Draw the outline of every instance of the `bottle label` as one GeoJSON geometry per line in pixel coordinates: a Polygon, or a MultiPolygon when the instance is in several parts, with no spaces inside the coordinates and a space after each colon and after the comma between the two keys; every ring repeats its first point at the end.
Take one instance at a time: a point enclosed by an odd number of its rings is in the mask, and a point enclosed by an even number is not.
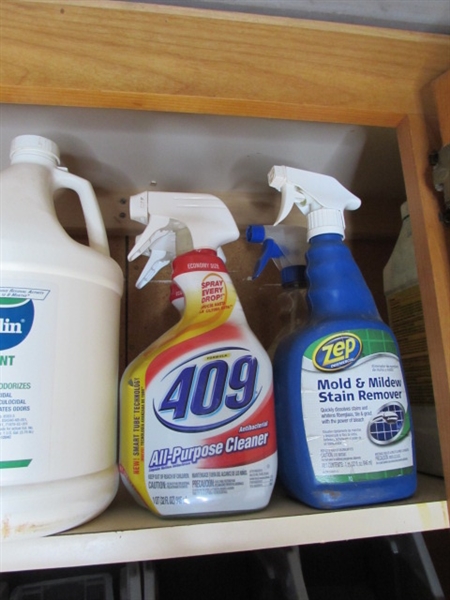
{"type": "Polygon", "coordinates": [[[400,349],[411,406],[412,404],[433,406],[434,398],[431,374],[422,305],[419,286],[415,285],[392,294],[387,298],[389,321],[390,325],[396,337],[400,349]]]}
{"type": "Polygon", "coordinates": [[[183,266],[183,272],[177,280],[186,298],[185,314],[179,324],[149,348],[126,372],[122,381],[121,420],[123,433],[121,440],[121,473],[128,487],[153,511],[162,515],[184,515],[256,509],[266,505],[274,485],[276,473],[276,440],[273,399],[272,370],[268,356],[235,311],[239,304],[234,287],[225,269],[205,272],[206,265],[200,262],[198,268],[190,258],[183,266]]]}
{"type": "Polygon", "coordinates": [[[43,476],[48,468],[49,455],[48,450],[51,422],[51,405],[48,400],[52,394],[52,367],[54,347],[50,342],[55,326],[54,322],[56,311],[56,291],[41,282],[32,287],[28,285],[18,286],[16,282],[8,286],[6,281],[2,281],[0,292],[0,437],[1,444],[0,475],[3,484],[30,482],[43,476]]]}
{"type": "Polygon", "coordinates": [[[392,477],[413,472],[413,452],[409,404],[401,367],[394,340],[388,332],[376,329],[360,329],[341,332],[321,338],[309,346],[303,356],[301,389],[303,401],[303,414],[309,453],[316,478],[322,483],[340,483],[392,477]]]}

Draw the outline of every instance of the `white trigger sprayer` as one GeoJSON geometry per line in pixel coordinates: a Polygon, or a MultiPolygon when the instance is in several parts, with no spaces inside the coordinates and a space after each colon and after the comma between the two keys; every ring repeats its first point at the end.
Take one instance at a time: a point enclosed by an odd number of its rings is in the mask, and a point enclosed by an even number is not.
{"type": "Polygon", "coordinates": [[[273,166],[268,175],[269,185],[281,192],[281,206],[275,224],[278,224],[286,218],[295,203],[303,214],[307,215],[308,223],[307,241],[317,235],[328,233],[339,233],[344,239],[345,222],[343,214],[344,210],[357,210],[362,202],[333,177],[284,166],[273,166]]]}
{"type": "Polygon", "coordinates": [[[136,237],[135,244],[128,256],[128,260],[132,261],[142,254],[150,257],[136,284],[139,289],[145,286],[163,267],[172,262],[176,256],[193,249],[209,248],[217,251],[218,256],[225,262],[225,258],[221,245],[235,240],[240,235],[232,216],[228,209],[219,198],[206,194],[160,192],[145,191],[130,198],[130,218],[147,226],[144,232],[136,237]]]}

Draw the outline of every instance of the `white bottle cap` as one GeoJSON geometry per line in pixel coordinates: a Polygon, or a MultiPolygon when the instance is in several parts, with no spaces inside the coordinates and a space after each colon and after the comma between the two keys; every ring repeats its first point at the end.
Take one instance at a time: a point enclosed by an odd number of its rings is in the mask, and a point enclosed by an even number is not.
{"type": "Polygon", "coordinates": [[[345,226],[343,215],[341,211],[327,208],[316,210],[307,214],[308,223],[307,242],[313,237],[329,233],[336,233],[340,235],[344,238],[345,226]]]}
{"type": "Polygon", "coordinates": [[[24,157],[25,155],[28,157],[34,156],[48,158],[58,165],[60,164],[60,156],[59,149],[56,143],[46,138],[36,135],[21,135],[14,138],[11,143],[10,156],[11,162],[18,162],[19,156],[24,157]]]}

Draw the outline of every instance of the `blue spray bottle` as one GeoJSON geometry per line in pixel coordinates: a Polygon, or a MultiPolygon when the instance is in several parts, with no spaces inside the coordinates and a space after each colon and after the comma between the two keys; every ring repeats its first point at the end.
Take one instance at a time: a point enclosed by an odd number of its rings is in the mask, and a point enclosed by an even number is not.
{"type": "Polygon", "coordinates": [[[246,230],[246,238],[248,242],[262,244],[262,252],[255,266],[252,278],[255,279],[259,277],[271,260],[272,260],[280,272],[281,284],[283,291],[279,296],[280,308],[279,318],[280,322],[280,329],[278,334],[272,342],[267,350],[269,357],[273,359],[275,351],[281,339],[287,334],[300,328],[305,324],[307,315],[306,294],[305,255],[307,247],[306,240],[306,228],[295,225],[281,225],[275,226],[249,225],[246,230]]]}
{"type": "Polygon", "coordinates": [[[308,236],[307,267],[309,319],[305,328],[284,338],[280,343],[274,357],[274,378],[279,450],[279,471],[282,482],[292,496],[316,508],[332,509],[398,500],[412,495],[416,487],[416,470],[410,410],[398,346],[391,329],[381,320],[372,296],[348,248],[344,243],[344,210],[356,210],[361,202],[334,178],[282,166],[274,166],[269,174],[269,184],[281,192],[282,201],[277,223],[284,219],[295,204],[308,217],[308,236]]]}

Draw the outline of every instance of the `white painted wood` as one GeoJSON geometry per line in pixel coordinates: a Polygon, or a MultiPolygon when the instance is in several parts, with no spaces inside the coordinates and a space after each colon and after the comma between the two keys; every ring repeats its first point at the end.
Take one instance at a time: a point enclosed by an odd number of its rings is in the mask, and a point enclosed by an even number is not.
{"type": "Polygon", "coordinates": [[[171,558],[326,542],[367,537],[372,537],[447,528],[449,524],[443,480],[433,477],[419,476],[419,490],[414,498],[401,502],[336,511],[317,511],[287,498],[277,489],[268,508],[256,513],[200,519],[162,520],[137,505],[123,489],[107,511],[89,523],[63,534],[20,542],[3,543],[0,549],[0,572],[13,571],[88,565],[171,558]]]}
{"type": "MultiPolygon", "coordinates": [[[[399,204],[406,199],[395,129],[351,125],[263,119],[119,110],[10,105],[2,104],[0,108],[1,125],[0,150],[0,169],[9,165],[9,151],[11,140],[20,134],[36,134],[48,137],[58,144],[64,165],[73,173],[90,181],[99,197],[111,200],[147,189],[190,192],[204,191],[217,194],[245,192],[264,196],[262,203],[266,202],[268,194],[279,197],[267,184],[267,175],[273,164],[285,165],[326,174],[334,177],[362,200],[362,207],[355,216],[362,219],[365,211],[377,206],[381,221],[385,212],[386,230],[377,232],[383,236],[392,224],[392,214],[399,215],[399,204]]],[[[400,216],[395,224],[395,236],[400,226],[400,216]]],[[[366,215],[366,222],[374,222],[366,215]]]]}

